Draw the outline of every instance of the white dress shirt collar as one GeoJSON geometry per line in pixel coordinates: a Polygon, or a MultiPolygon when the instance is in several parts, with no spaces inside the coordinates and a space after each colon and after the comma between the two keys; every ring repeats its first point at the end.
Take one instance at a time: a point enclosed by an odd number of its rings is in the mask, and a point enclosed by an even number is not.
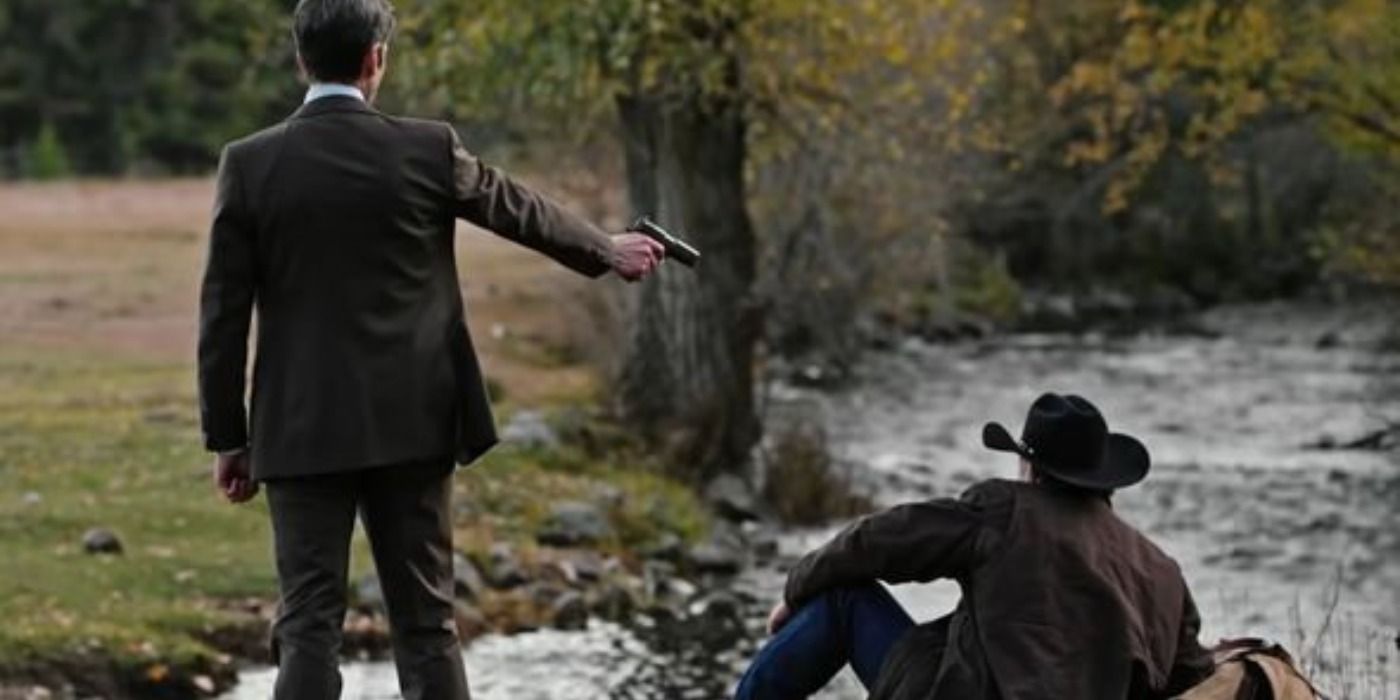
{"type": "Polygon", "coordinates": [[[312,83],[309,88],[304,99],[304,104],[327,97],[338,96],[353,97],[365,102],[364,93],[357,86],[337,83],[312,83]]]}

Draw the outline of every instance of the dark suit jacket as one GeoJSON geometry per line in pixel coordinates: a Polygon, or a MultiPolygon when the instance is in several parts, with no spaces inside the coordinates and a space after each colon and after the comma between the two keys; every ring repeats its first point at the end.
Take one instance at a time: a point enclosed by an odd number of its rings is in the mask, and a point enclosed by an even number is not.
{"type": "Polygon", "coordinates": [[[205,445],[216,452],[250,446],[257,479],[328,473],[452,455],[465,465],[497,442],[490,406],[465,322],[454,255],[454,222],[459,217],[544,253],[580,273],[596,277],[608,271],[611,243],[601,231],[468,154],[448,124],[386,116],[356,98],[338,96],[311,101],[285,122],[228,146],[222,156],[201,300],[199,382],[205,445]],[[256,307],[258,327],[250,422],[245,412],[245,374],[250,317],[256,307]]]}
{"type": "Polygon", "coordinates": [[[1036,700],[1051,698],[1107,700],[1167,698],[1205,679],[1212,669],[1211,655],[1198,644],[1199,617],[1177,564],[1114,513],[1107,501],[1041,485],[994,480],[974,485],[959,499],[940,499],[900,506],[861,520],[798,563],[789,575],[785,598],[794,609],[826,589],[883,580],[892,583],[952,578],[960,582],[964,597],[953,615],[912,629],[897,642],[884,664],[870,700],[927,700],[933,698],[1036,700]]]}

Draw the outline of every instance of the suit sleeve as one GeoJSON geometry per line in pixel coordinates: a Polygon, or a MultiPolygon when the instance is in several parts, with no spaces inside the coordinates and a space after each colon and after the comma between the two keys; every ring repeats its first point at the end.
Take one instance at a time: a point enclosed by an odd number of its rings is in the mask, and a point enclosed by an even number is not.
{"type": "Polygon", "coordinates": [[[824,546],[810,553],[797,563],[789,574],[785,590],[785,600],[794,610],[826,590],[881,580],[891,583],[932,580],[959,576],[973,567],[979,535],[986,519],[983,505],[968,496],[958,499],[939,499],[902,505],[863,518],[847,528],[824,546]]]}
{"type": "Polygon", "coordinates": [[[455,131],[449,125],[453,178],[454,215],[478,226],[542,253],[577,272],[590,277],[599,277],[611,268],[611,239],[598,228],[546,197],[517,182],[499,170],[484,164],[465,149],[455,131]]]}
{"type": "Polygon", "coordinates": [[[198,382],[205,447],[212,451],[227,452],[247,446],[248,434],[245,403],[248,338],[255,293],[255,256],[252,226],[231,150],[226,147],[220,162],[206,264],[201,287],[198,356],[198,382]]]}

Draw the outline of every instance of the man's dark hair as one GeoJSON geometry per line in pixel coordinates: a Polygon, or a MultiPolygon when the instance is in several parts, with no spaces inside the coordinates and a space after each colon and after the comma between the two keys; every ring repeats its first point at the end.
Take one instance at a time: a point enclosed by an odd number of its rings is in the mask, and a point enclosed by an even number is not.
{"type": "Polygon", "coordinates": [[[364,57],[374,44],[388,41],[396,22],[389,0],[299,0],[294,17],[294,34],[298,52],[307,71],[314,80],[325,82],[352,82],[360,76],[364,57]]]}
{"type": "Polygon", "coordinates": [[[1071,484],[1053,476],[1033,463],[1031,467],[1034,480],[1038,483],[1063,492],[1085,497],[1097,498],[1111,502],[1113,490],[1087,488],[1071,484]]]}

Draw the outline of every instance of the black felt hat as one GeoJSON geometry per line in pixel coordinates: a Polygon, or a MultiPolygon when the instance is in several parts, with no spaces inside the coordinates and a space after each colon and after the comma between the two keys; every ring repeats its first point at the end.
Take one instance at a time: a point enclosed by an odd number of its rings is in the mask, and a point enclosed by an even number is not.
{"type": "Polygon", "coordinates": [[[983,432],[984,445],[993,450],[1017,453],[1048,475],[1071,485],[1098,490],[1115,490],[1135,484],[1146,476],[1150,467],[1150,456],[1143,444],[1132,436],[1109,432],[1106,421],[1094,405],[1080,396],[1046,393],[1036,400],[1029,410],[1020,440],[1015,440],[1004,426],[997,422],[986,423],[983,432]]]}

